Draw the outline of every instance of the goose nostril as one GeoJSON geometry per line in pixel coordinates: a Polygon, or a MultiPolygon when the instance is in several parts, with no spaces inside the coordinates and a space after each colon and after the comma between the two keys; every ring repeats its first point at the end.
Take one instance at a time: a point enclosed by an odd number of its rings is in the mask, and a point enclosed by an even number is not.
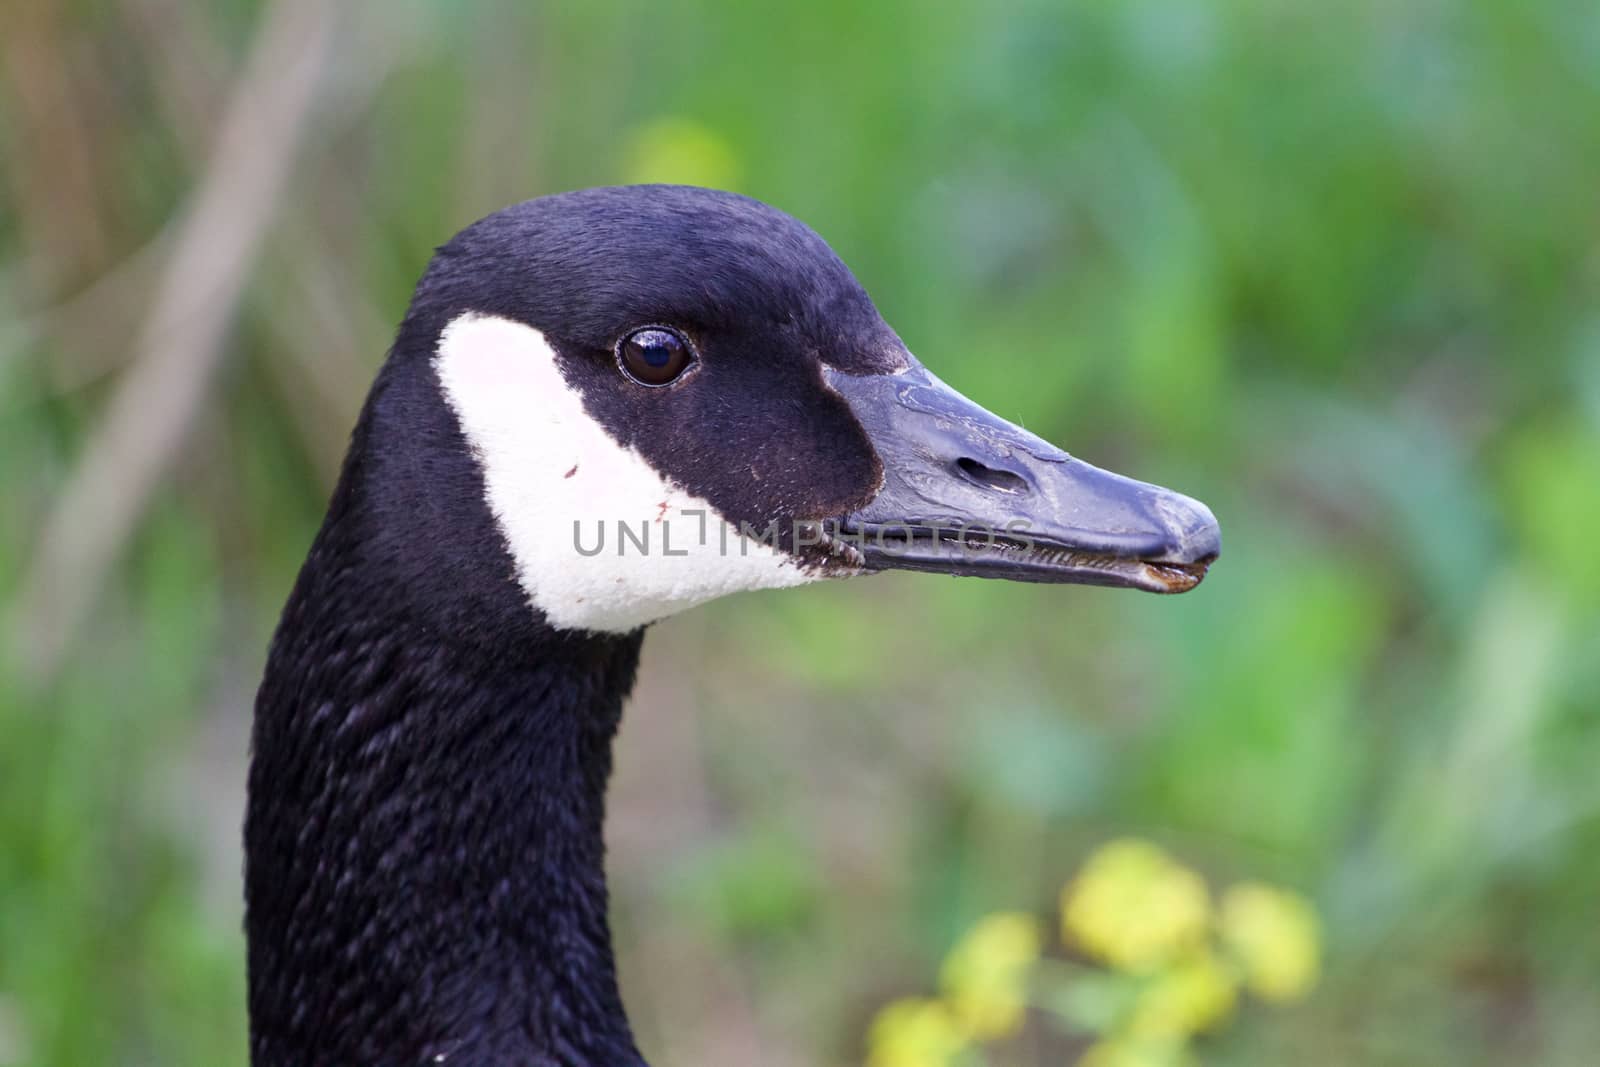
{"type": "Polygon", "coordinates": [[[989,467],[976,460],[963,456],[956,461],[957,468],[970,480],[986,488],[1009,493],[1023,493],[1029,490],[1028,482],[1022,477],[1012,472],[989,467]]]}

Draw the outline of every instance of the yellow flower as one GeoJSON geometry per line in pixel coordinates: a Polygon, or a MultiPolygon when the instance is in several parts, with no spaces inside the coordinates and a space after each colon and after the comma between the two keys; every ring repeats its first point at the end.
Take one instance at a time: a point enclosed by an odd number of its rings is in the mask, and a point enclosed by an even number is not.
{"type": "Polygon", "coordinates": [[[670,182],[726,189],[739,185],[741,168],[737,154],[731,144],[715,131],[695,120],[686,117],[668,116],[651,121],[631,132],[627,144],[624,177],[629,183],[670,182]]]}
{"type": "Polygon", "coordinates": [[[1063,938],[1079,944],[1087,952],[1121,969],[1144,973],[1197,947],[1204,940],[1210,921],[1210,899],[1201,877],[1173,861],[1165,852],[1149,842],[1127,839],[1105,844],[1091,856],[1077,878],[1062,891],[1063,938]]]}
{"type": "Polygon", "coordinates": [[[1142,1037],[1179,1039],[1214,1029],[1231,1017],[1237,1001],[1236,980],[1210,950],[1201,950],[1163,970],[1140,992],[1127,1025],[1128,1032],[1142,1037]]]}
{"type": "Polygon", "coordinates": [[[1015,1033],[1022,1025],[1026,1008],[1027,984],[1032,967],[1039,957],[1043,939],[1040,922],[1026,913],[996,913],[979,921],[950,951],[941,969],[941,985],[956,1016],[970,1037],[982,1040],[1004,1037],[1015,1033]]]}
{"type": "Polygon", "coordinates": [[[878,1012],[869,1031],[867,1067],[946,1067],[964,1050],[966,1043],[961,1027],[947,1006],[939,1001],[920,998],[906,998],[892,1002],[878,1012]]]}
{"type": "Polygon", "coordinates": [[[1303,998],[1317,982],[1320,970],[1320,924],[1311,903],[1297,894],[1258,883],[1242,883],[1229,888],[1222,897],[1220,927],[1223,942],[1242,965],[1249,989],[1265,1001],[1286,1002],[1303,998]]]}
{"type": "Polygon", "coordinates": [[[1121,1037],[1097,1042],[1086,1050],[1078,1062],[1078,1067],[1188,1067],[1195,1061],[1182,1042],[1121,1037]]]}

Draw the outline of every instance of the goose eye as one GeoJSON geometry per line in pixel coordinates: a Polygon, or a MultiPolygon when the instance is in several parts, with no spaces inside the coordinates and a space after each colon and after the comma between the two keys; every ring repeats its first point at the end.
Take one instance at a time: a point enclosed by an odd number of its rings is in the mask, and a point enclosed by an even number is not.
{"type": "Polygon", "coordinates": [[[634,331],[623,338],[618,346],[617,354],[619,364],[625,373],[638,383],[648,386],[663,386],[675,381],[692,365],[696,357],[687,339],[674,330],[658,327],[646,327],[634,331]]]}

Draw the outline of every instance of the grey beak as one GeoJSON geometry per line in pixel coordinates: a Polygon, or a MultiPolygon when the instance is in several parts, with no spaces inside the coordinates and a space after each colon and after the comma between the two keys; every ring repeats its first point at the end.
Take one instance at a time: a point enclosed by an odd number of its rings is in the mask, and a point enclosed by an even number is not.
{"type": "Polygon", "coordinates": [[[917,364],[900,374],[855,376],[825,368],[826,382],[845,399],[875,445],[884,467],[883,486],[868,505],[840,520],[840,530],[860,548],[870,569],[901,568],[1017,580],[1122,586],[1157,592],[1183,592],[1197,585],[1220,552],[1220,531],[1210,509],[1190,497],[1094,467],[973,403],[917,364]]]}

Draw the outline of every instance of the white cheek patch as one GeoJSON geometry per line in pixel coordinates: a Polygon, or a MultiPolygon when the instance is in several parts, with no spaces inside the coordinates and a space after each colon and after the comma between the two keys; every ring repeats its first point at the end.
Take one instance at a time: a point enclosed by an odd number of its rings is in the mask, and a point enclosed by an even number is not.
{"type": "Polygon", "coordinates": [[[540,332],[519,322],[469,313],[451,322],[442,333],[433,365],[448,402],[479,459],[489,505],[511,550],[521,584],[532,603],[558,628],[624,632],[731,592],[799,585],[821,577],[755,536],[745,538],[705,500],[666,480],[638,452],[617,442],[584,409],[581,396],[560,373],[555,352],[540,332]]]}

